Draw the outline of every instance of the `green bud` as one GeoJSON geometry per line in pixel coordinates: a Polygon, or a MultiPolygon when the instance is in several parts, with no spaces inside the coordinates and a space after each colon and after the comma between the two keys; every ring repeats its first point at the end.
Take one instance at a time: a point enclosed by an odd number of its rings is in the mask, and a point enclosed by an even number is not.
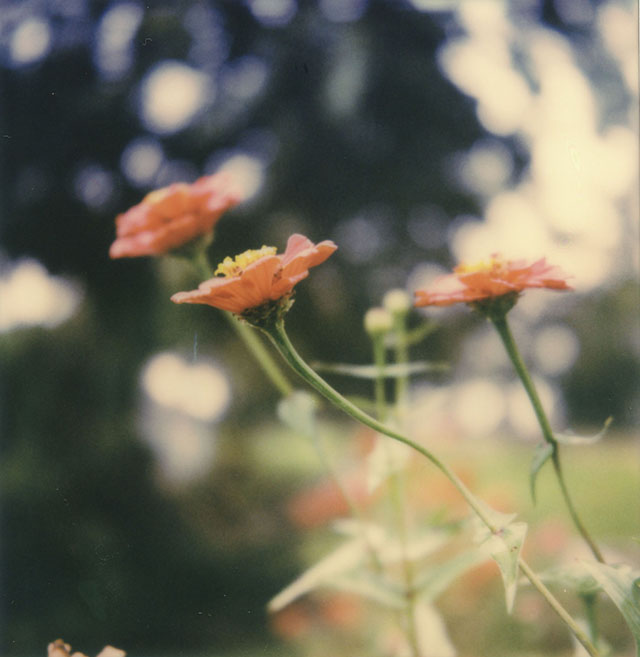
{"type": "Polygon", "coordinates": [[[404,315],[408,313],[411,307],[411,299],[408,293],[402,289],[393,289],[386,293],[383,298],[383,305],[386,310],[393,315],[404,315]]]}
{"type": "Polygon", "coordinates": [[[364,327],[368,334],[373,336],[387,333],[393,328],[393,319],[390,313],[382,307],[374,307],[367,311],[364,317],[364,327]]]}

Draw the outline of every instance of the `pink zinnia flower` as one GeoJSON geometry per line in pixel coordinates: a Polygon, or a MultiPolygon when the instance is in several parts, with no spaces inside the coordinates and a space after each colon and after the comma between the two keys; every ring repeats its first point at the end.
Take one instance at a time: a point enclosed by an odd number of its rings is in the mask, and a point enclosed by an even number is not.
{"type": "Polygon", "coordinates": [[[170,299],[176,303],[190,303],[205,304],[240,315],[250,309],[258,307],[271,301],[275,302],[289,294],[297,283],[306,278],[309,269],[324,262],[338,247],[329,239],[315,244],[301,234],[294,234],[289,238],[285,252],[278,256],[275,247],[264,246],[260,249],[246,251],[234,258],[227,257],[217,268],[215,277],[201,283],[197,290],[175,293],[170,299]]]}
{"type": "Polygon", "coordinates": [[[567,283],[567,276],[556,266],[548,265],[545,258],[529,263],[525,260],[505,261],[498,254],[494,254],[489,261],[470,265],[461,265],[455,268],[453,273],[438,278],[428,289],[416,291],[414,306],[446,306],[458,303],[469,303],[492,299],[510,294],[517,294],[528,288],[545,288],[557,290],[568,290],[572,289],[567,283]]]}
{"type": "Polygon", "coordinates": [[[116,218],[116,239],[111,246],[109,253],[111,258],[133,257],[163,254],[197,238],[211,233],[214,226],[224,212],[241,201],[241,195],[231,176],[226,173],[218,173],[208,176],[202,177],[192,184],[182,183],[175,183],[167,187],[150,192],[141,202],[116,218]]]}

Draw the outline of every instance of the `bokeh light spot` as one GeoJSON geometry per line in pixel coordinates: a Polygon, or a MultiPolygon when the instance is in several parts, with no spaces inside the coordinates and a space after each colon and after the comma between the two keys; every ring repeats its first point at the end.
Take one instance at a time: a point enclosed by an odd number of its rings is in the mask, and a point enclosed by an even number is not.
{"type": "Polygon", "coordinates": [[[472,437],[485,437],[495,432],[505,416],[506,404],[501,388],[496,384],[484,379],[476,379],[459,384],[455,390],[453,400],[454,415],[462,430],[472,437]]]}
{"type": "Polygon", "coordinates": [[[222,156],[218,153],[208,161],[206,169],[210,172],[219,171],[225,171],[230,174],[244,203],[250,200],[258,195],[265,183],[265,162],[260,158],[241,151],[233,151],[222,156]]]}
{"type": "Polygon", "coordinates": [[[220,368],[210,363],[188,363],[177,354],[169,352],[156,354],[145,366],[142,376],[143,389],[155,403],[174,409],[199,420],[210,422],[219,419],[224,413],[230,401],[230,388],[228,380],[220,368]]]}
{"type": "Polygon", "coordinates": [[[51,276],[38,260],[24,259],[10,266],[0,278],[0,332],[7,332],[18,328],[32,326],[41,326],[52,328],[62,323],[72,316],[81,301],[82,293],[76,285],[61,277],[51,276]]]}
{"type": "Polygon", "coordinates": [[[558,325],[551,325],[543,328],[537,333],[534,339],[533,352],[537,365],[541,371],[550,376],[556,376],[562,374],[571,368],[579,353],[579,342],[575,333],[568,326],[558,325]]]}
{"type": "Polygon", "coordinates": [[[13,63],[18,66],[22,66],[34,63],[46,56],[50,49],[52,38],[50,25],[44,18],[38,17],[32,17],[25,20],[18,25],[12,35],[9,46],[9,51],[10,57],[13,63]]]}
{"type": "Polygon", "coordinates": [[[251,55],[246,55],[228,63],[222,71],[222,84],[226,92],[235,98],[242,100],[249,100],[258,95],[264,88],[268,78],[268,68],[265,61],[258,57],[251,55]]]}
{"type": "Polygon", "coordinates": [[[74,179],[74,189],[77,196],[90,208],[98,209],[106,205],[112,197],[114,192],[114,183],[112,174],[99,164],[88,164],[80,169],[77,173],[74,179]]]}
{"type": "Polygon", "coordinates": [[[248,0],[249,7],[254,17],[267,27],[281,27],[287,25],[295,15],[297,11],[297,5],[296,0],[248,0]]]}
{"type": "Polygon", "coordinates": [[[164,154],[162,146],[158,140],[148,137],[142,137],[133,140],[127,145],[122,154],[120,163],[122,171],[127,178],[133,185],[142,187],[151,185],[155,178],[164,160],[164,154]]]}
{"type": "Polygon", "coordinates": [[[144,124],[151,131],[162,134],[170,134],[187,127],[213,96],[213,87],[209,77],[182,63],[175,61],[165,61],[152,69],[142,82],[141,97],[141,117],[144,124]]]}
{"type": "Polygon", "coordinates": [[[119,78],[129,70],[133,62],[133,40],[143,18],[143,10],[140,5],[131,3],[121,3],[115,5],[106,11],[98,24],[94,57],[94,63],[102,75],[107,79],[111,80],[119,78]]]}

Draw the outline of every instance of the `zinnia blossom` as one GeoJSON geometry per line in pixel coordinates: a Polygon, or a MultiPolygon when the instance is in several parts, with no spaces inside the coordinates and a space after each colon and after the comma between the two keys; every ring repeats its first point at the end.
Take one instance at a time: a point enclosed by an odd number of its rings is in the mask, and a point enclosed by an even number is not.
{"type": "Polygon", "coordinates": [[[272,302],[276,302],[290,294],[296,284],[306,277],[309,269],[324,262],[338,247],[329,239],[315,244],[301,234],[294,234],[289,238],[285,252],[278,256],[275,247],[264,246],[260,249],[247,251],[233,258],[227,257],[218,267],[214,277],[200,284],[197,290],[175,294],[170,299],[176,303],[190,303],[205,304],[237,314],[244,314],[248,311],[272,302]]]}
{"type": "Polygon", "coordinates": [[[472,303],[495,299],[508,295],[514,298],[527,288],[545,288],[557,290],[568,290],[572,289],[567,283],[567,277],[558,267],[547,264],[545,257],[530,264],[525,260],[507,261],[501,258],[498,254],[494,254],[489,261],[470,265],[461,265],[455,268],[454,273],[437,278],[429,289],[417,291],[414,305],[419,307],[432,305],[439,306],[447,306],[457,303],[472,303]]]}
{"type": "Polygon", "coordinates": [[[150,192],[141,202],[116,218],[116,239],[111,246],[109,253],[111,258],[133,257],[163,254],[201,236],[210,234],[214,226],[224,212],[241,201],[239,190],[228,173],[218,173],[208,176],[202,177],[192,184],[182,183],[174,183],[167,187],[150,192]]]}

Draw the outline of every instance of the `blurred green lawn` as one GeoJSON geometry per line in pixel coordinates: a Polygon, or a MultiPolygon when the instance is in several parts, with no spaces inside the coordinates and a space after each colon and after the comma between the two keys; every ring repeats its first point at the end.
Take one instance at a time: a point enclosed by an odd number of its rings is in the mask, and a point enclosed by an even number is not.
{"type": "MultiPolygon", "coordinates": [[[[640,448],[635,436],[609,432],[598,444],[582,446],[562,446],[561,459],[569,490],[584,521],[595,535],[616,541],[640,536],[640,448]]],[[[502,438],[458,441],[454,444],[441,443],[427,446],[446,462],[469,469],[474,473],[473,491],[480,496],[499,487],[508,490],[513,506],[522,519],[534,525],[545,519],[567,520],[567,514],[551,464],[547,463],[538,475],[536,505],[531,500],[529,485],[529,470],[536,443],[511,441],[502,438]]],[[[316,452],[308,441],[277,426],[259,433],[252,442],[253,458],[277,478],[321,476],[323,471],[316,452]]],[[[332,434],[326,440],[331,459],[340,469],[340,452],[350,440],[350,429],[345,425],[323,426],[326,432],[332,434]]]]}

